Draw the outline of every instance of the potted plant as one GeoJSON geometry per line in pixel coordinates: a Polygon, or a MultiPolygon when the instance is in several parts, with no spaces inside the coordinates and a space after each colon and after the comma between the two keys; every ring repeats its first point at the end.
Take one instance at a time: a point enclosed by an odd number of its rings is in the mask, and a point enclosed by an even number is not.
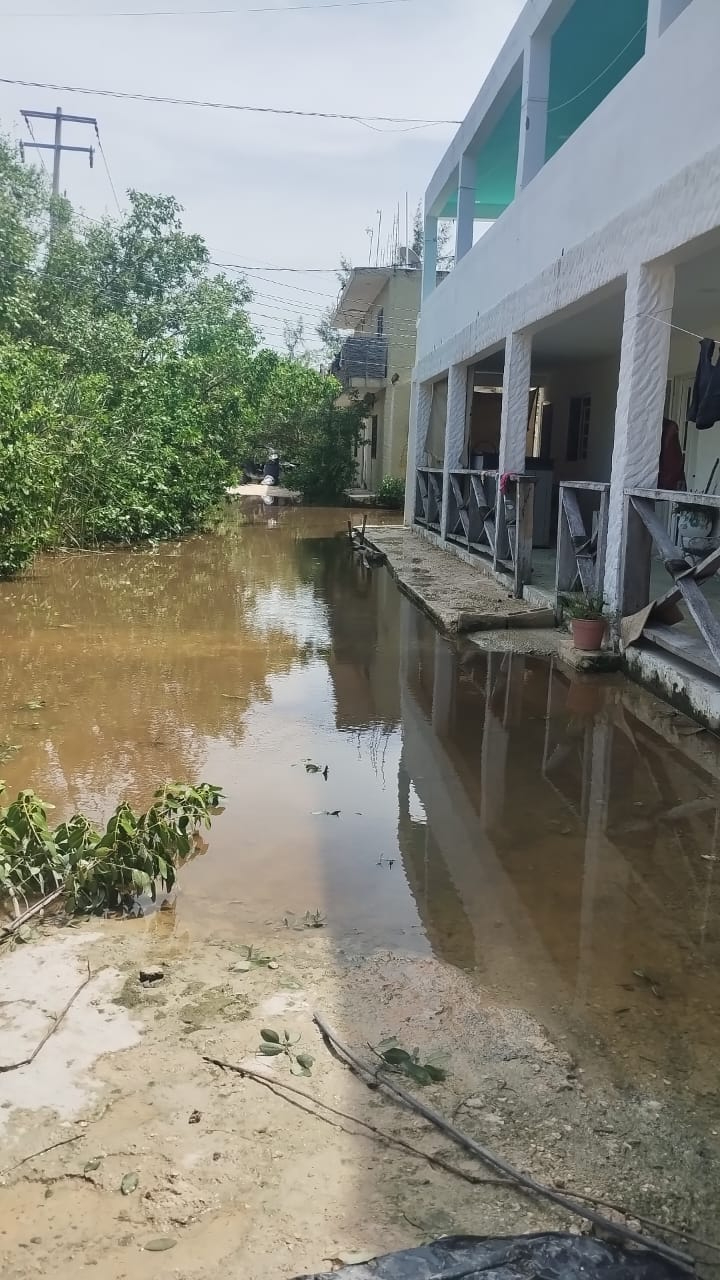
{"type": "Polygon", "coordinates": [[[607,621],[604,615],[604,600],[598,596],[580,596],[564,600],[564,611],[571,618],[571,629],[574,648],[583,651],[597,651],[601,649],[607,628],[607,621]]]}

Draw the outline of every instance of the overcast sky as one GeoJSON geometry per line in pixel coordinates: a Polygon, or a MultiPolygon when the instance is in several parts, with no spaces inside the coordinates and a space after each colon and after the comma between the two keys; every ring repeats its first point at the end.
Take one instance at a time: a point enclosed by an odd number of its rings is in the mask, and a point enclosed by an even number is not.
{"type": "MultiPolygon", "coordinates": [[[[521,8],[522,0],[412,0],[398,4],[251,14],[242,11],[263,4],[293,4],[299,0],[0,0],[0,75],[9,78],[246,104],[368,115],[462,119],[521,8]],[[112,11],[207,9],[198,16],[102,17],[112,11]],[[214,16],[209,10],[236,6],[241,12],[214,16]]],[[[176,195],[186,210],[186,227],[205,236],[213,258],[251,265],[333,268],[343,254],[358,266],[368,262],[368,226],[377,226],[379,209],[387,232],[399,202],[404,230],[405,192],[414,209],[455,129],[451,126],[381,133],[351,122],[300,119],[127,101],[0,84],[0,119],[5,134],[28,138],[19,109],[63,110],[97,117],[112,175],[120,197],[128,187],[176,195]]],[[[270,344],[282,346],[282,321],[303,313],[307,329],[338,288],[333,274],[291,275],[266,271],[255,277],[254,315],[270,344]]],[[[64,154],[61,183],[73,203],[94,217],[116,206],[100,159],[91,173],[85,156],[64,154]]],[[[67,125],[64,141],[82,145],[95,141],[91,129],[67,125]]],[[[36,139],[52,141],[51,121],[34,122],[36,139]]]]}

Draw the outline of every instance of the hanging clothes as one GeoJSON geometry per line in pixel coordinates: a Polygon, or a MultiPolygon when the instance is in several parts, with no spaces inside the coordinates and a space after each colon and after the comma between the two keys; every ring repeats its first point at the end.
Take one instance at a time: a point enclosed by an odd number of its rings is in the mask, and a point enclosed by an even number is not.
{"type": "Polygon", "coordinates": [[[720,418],[720,363],[712,363],[716,344],[712,339],[704,338],[700,344],[700,353],[688,415],[688,420],[694,422],[698,430],[710,429],[720,418]]]}
{"type": "Polygon", "coordinates": [[[661,445],[659,464],[658,488],[668,490],[687,490],[687,484],[684,469],[684,459],[680,441],[678,424],[669,418],[663,418],[661,445]]]}

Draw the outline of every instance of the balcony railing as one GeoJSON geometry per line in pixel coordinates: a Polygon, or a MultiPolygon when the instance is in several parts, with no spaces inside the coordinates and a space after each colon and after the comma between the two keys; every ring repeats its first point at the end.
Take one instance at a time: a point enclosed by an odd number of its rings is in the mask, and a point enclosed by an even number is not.
{"type": "Polygon", "coordinates": [[[388,345],[386,337],[375,335],[353,335],[344,342],[339,355],[333,365],[332,372],[346,385],[358,380],[362,382],[373,383],[382,382],[387,376],[387,353],[388,345]]]}

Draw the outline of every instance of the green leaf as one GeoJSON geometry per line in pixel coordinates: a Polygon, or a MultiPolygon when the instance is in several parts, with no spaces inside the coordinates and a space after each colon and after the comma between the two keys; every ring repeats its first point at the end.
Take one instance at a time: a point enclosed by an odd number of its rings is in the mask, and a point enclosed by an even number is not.
{"type": "Polygon", "coordinates": [[[296,1060],[301,1067],[307,1070],[311,1069],[314,1063],[314,1059],[310,1054],[302,1053],[297,1055],[296,1056],[296,1060]]]}
{"type": "Polygon", "coordinates": [[[121,1193],[126,1196],[133,1193],[137,1188],[139,1184],[139,1174],[132,1172],[134,1173],[128,1173],[123,1176],[120,1186],[121,1193]]]}
{"type": "Polygon", "coordinates": [[[447,1071],[443,1068],[427,1062],[422,1067],[432,1082],[444,1082],[447,1078],[447,1071]]]}
{"type": "Polygon", "coordinates": [[[412,1062],[410,1054],[405,1050],[399,1047],[393,1047],[382,1053],[382,1056],[389,1065],[398,1066],[407,1064],[412,1062]]]}
{"type": "Polygon", "coordinates": [[[144,1244],[143,1249],[147,1251],[159,1252],[168,1250],[174,1248],[177,1242],[174,1238],[168,1237],[158,1237],[150,1240],[144,1244]]]}
{"type": "Polygon", "coordinates": [[[280,1035],[272,1029],[265,1028],[260,1031],[261,1039],[267,1043],[276,1045],[280,1044],[280,1035]]]}
{"type": "Polygon", "coordinates": [[[431,1077],[424,1066],[409,1059],[404,1066],[405,1073],[417,1083],[424,1086],[431,1083],[431,1077]]]}
{"type": "Polygon", "coordinates": [[[259,1047],[259,1052],[266,1056],[276,1056],[284,1053],[284,1048],[280,1045],[263,1042],[259,1047]]]}
{"type": "Polygon", "coordinates": [[[86,1162],[83,1169],[83,1174],[86,1175],[89,1173],[94,1172],[99,1168],[102,1162],[102,1157],[96,1157],[86,1162]]]}

